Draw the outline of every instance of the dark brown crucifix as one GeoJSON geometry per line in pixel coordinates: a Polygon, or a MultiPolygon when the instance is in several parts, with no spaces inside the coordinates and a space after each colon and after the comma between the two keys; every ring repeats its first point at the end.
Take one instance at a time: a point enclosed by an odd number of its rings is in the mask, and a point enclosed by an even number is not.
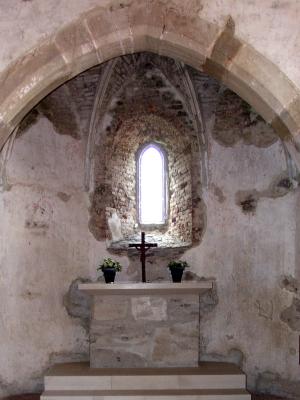
{"type": "Polygon", "coordinates": [[[141,252],[140,259],[142,266],[142,282],[146,282],[146,268],[145,270],[146,262],[146,253],[150,248],[157,247],[157,243],[146,243],[145,240],[145,232],[141,232],[141,243],[135,243],[129,244],[129,247],[132,248],[134,247],[135,248],[141,252]]]}

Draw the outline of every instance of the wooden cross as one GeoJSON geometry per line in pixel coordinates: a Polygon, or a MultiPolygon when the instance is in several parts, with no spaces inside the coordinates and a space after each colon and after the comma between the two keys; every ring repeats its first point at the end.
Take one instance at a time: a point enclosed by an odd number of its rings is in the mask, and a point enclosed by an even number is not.
{"type": "Polygon", "coordinates": [[[142,266],[142,282],[146,282],[146,268],[145,270],[146,262],[146,253],[150,248],[157,247],[157,243],[146,243],[145,240],[145,232],[141,232],[141,243],[135,243],[129,244],[129,247],[132,248],[134,247],[135,248],[141,252],[140,259],[142,266]]]}

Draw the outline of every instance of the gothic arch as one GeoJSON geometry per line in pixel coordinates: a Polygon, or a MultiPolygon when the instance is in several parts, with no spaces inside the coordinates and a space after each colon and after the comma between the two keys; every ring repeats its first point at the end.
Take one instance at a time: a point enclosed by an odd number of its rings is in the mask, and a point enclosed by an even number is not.
{"type": "Polygon", "coordinates": [[[148,51],[174,58],[205,72],[222,82],[246,101],[271,125],[285,143],[295,162],[300,168],[300,116],[298,112],[300,105],[300,92],[282,72],[279,68],[235,35],[234,21],[229,17],[224,27],[211,23],[195,14],[184,15],[184,11],[160,1],[147,2],[135,0],[129,3],[114,3],[98,7],[88,12],[50,37],[17,60],[1,73],[0,78],[1,91],[0,96],[0,148],[23,118],[41,99],[58,86],[90,67],[121,55],[144,51],[148,51]]]}

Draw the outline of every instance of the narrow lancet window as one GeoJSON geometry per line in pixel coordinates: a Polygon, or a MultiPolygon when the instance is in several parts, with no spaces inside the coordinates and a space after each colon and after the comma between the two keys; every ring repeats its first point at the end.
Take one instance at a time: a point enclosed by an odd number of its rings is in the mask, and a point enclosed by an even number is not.
{"type": "Polygon", "coordinates": [[[138,160],[138,198],[139,220],[140,224],[164,224],[166,221],[166,162],[164,152],[155,144],[149,144],[141,151],[138,160]]]}

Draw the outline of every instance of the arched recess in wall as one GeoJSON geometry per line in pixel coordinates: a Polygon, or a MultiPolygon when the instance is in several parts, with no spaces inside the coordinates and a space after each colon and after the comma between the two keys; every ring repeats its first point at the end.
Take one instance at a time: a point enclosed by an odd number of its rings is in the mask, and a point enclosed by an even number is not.
{"type": "Polygon", "coordinates": [[[28,112],[43,98],[60,85],[88,68],[118,56],[143,51],[148,51],[174,58],[210,75],[222,82],[252,106],[275,130],[284,142],[297,165],[300,166],[300,116],[298,112],[300,101],[300,93],[280,69],[235,35],[235,23],[230,17],[226,24],[214,24],[198,16],[193,11],[186,15],[184,10],[158,2],[147,3],[134,1],[125,5],[121,3],[97,7],[83,15],[10,65],[0,76],[1,93],[0,98],[0,148],[28,112]]]}
{"type": "Polygon", "coordinates": [[[137,204],[138,200],[136,182],[139,155],[141,151],[151,143],[158,145],[165,153],[168,164],[168,211],[166,220],[164,224],[152,224],[148,226],[142,225],[143,230],[160,240],[160,247],[186,248],[199,243],[205,230],[206,220],[205,206],[201,198],[199,147],[195,136],[187,130],[182,129],[178,131],[176,125],[164,118],[154,114],[138,113],[124,119],[121,125],[117,125],[105,135],[101,135],[101,140],[96,147],[94,163],[94,190],[91,196],[91,202],[89,228],[95,238],[100,241],[108,238],[111,242],[110,247],[114,249],[128,248],[128,241],[136,240],[136,234],[139,238],[141,227],[138,215],[137,204]],[[121,235],[115,238],[109,227],[109,218],[119,218],[121,230],[121,235]],[[96,151],[101,148],[113,149],[113,151],[96,151]]]}

